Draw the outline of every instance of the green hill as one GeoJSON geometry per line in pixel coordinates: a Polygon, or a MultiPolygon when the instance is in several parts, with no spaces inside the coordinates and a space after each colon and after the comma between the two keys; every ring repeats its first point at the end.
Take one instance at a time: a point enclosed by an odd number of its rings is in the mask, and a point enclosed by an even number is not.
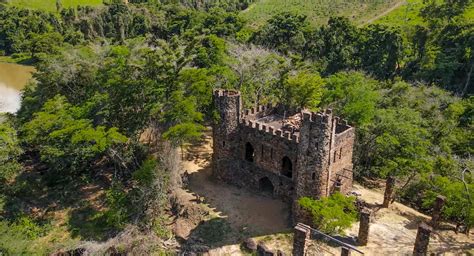
{"type": "MultiPolygon", "coordinates": [[[[52,11],[52,12],[56,11],[56,0],[8,0],[10,5],[24,8],[44,10],[47,11],[52,11]]],[[[86,6],[91,6],[98,5],[102,4],[103,0],[61,0],[62,7],[68,8],[66,7],[86,6]]]]}
{"type": "MultiPolygon", "coordinates": [[[[420,11],[424,6],[423,0],[406,0],[404,4],[392,11],[388,14],[374,21],[374,23],[377,23],[389,25],[410,26],[423,24],[422,18],[418,15],[420,11]]],[[[474,5],[471,5],[464,14],[465,19],[474,19],[474,5]]]]}
{"type": "Polygon", "coordinates": [[[259,0],[251,5],[245,10],[241,12],[241,17],[249,20],[252,27],[257,27],[261,25],[272,16],[283,11],[298,12],[307,15],[308,19],[312,25],[320,25],[325,23],[330,16],[345,16],[359,24],[363,24],[372,18],[376,16],[400,2],[400,0],[294,0],[290,1],[286,0],[259,0]]]}

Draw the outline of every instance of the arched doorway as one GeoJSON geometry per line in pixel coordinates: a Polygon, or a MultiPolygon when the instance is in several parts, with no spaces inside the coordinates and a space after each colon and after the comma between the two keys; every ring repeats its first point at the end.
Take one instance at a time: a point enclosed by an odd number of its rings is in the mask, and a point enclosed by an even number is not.
{"type": "Polygon", "coordinates": [[[287,177],[292,178],[292,173],[293,169],[291,160],[286,156],[282,159],[282,165],[281,174],[287,177]]]}
{"type": "Polygon", "coordinates": [[[266,194],[273,195],[274,187],[272,183],[268,177],[265,177],[259,180],[259,187],[260,191],[261,191],[266,194]]]}
{"type": "Polygon", "coordinates": [[[248,142],[247,141],[245,148],[245,160],[251,162],[255,161],[254,160],[254,149],[252,145],[248,142]]]}

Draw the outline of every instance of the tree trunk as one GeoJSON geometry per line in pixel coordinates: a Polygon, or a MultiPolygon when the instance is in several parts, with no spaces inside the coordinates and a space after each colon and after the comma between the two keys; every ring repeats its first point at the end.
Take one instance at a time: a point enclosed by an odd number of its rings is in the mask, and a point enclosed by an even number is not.
{"type": "Polygon", "coordinates": [[[388,208],[391,202],[391,200],[393,192],[395,185],[395,178],[391,176],[387,178],[386,182],[386,186],[384,194],[384,200],[382,206],[382,207],[387,208],[388,208]]]}

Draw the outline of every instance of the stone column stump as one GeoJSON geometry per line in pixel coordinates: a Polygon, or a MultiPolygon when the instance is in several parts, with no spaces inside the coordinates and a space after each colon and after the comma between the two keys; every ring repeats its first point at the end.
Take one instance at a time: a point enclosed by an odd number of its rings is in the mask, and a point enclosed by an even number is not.
{"type": "Polygon", "coordinates": [[[350,249],[346,248],[347,247],[342,247],[341,250],[341,256],[351,256],[351,252],[350,249]]]}
{"type": "Polygon", "coordinates": [[[370,220],[371,211],[367,208],[363,208],[360,213],[360,220],[359,231],[357,240],[359,244],[359,245],[363,246],[367,245],[368,241],[369,234],[370,220]]]}
{"type": "Polygon", "coordinates": [[[392,196],[396,181],[394,177],[391,176],[387,178],[386,182],[386,186],[384,194],[384,198],[383,202],[382,207],[387,208],[388,208],[391,202],[392,196]]]}
{"type": "Polygon", "coordinates": [[[438,228],[440,219],[441,217],[442,209],[445,203],[446,199],[447,198],[441,195],[438,195],[436,198],[435,203],[432,214],[432,218],[430,222],[431,227],[435,228],[434,229],[438,228]]]}
{"type": "Polygon", "coordinates": [[[297,225],[294,229],[293,253],[293,256],[303,256],[307,255],[307,251],[310,239],[310,235],[311,233],[310,229],[305,227],[301,225],[297,225]]]}
{"type": "Polygon", "coordinates": [[[418,229],[413,253],[414,256],[422,256],[427,255],[428,247],[429,243],[430,235],[432,231],[433,230],[431,226],[430,226],[424,222],[423,222],[419,225],[418,229]]]}

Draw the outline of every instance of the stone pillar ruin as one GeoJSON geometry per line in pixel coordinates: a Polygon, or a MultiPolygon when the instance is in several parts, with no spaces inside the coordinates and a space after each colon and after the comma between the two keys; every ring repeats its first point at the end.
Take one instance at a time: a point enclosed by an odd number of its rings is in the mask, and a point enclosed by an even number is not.
{"type": "Polygon", "coordinates": [[[423,222],[419,225],[418,229],[415,243],[413,253],[414,256],[422,256],[427,255],[428,247],[429,243],[430,235],[432,231],[432,227],[427,224],[423,222]]]}
{"type": "Polygon", "coordinates": [[[384,208],[388,208],[390,204],[392,197],[393,191],[395,184],[395,178],[391,176],[387,178],[386,182],[386,186],[384,194],[384,200],[382,205],[384,208]]]}
{"type": "Polygon", "coordinates": [[[351,254],[351,253],[350,249],[346,248],[347,247],[342,247],[341,250],[341,256],[350,256],[351,254]]]}
{"type": "Polygon", "coordinates": [[[369,209],[363,207],[360,213],[360,220],[359,231],[357,240],[359,244],[363,246],[367,245],[368,241],[369,233],[370,221],[370,217],[371,213],[369,209]]]}
{"type": "Polygon", "coordinates": [[[310,237],[311,232],[309,228],[299,224],[294,228],[293,254],[293,256],[303,256],[307,255],[307,251],[309,243],[310,237]]]}
{"type": "Polygon", "coordinates": [[[442,209],[445,203],[446,199],[447,198],[441,195],[438,195],[436,198],[435,203],[432,214],[432,218],[430,222],[431,227],[435,228],[434,229],[438,228],[440,219],[441,217],[442,209]]]}

